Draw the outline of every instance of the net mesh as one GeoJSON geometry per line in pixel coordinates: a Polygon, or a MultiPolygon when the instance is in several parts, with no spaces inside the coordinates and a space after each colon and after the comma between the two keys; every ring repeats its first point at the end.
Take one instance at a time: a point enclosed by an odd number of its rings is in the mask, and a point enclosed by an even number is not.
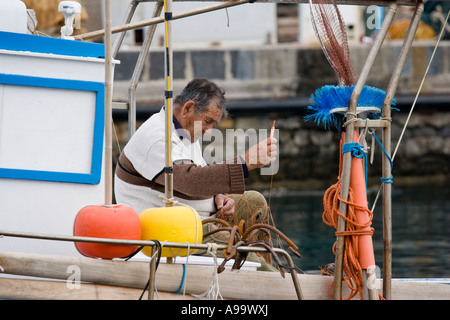
{"type": "Polygon", "coordinates": [[[350,57],[345,24],[338,7],[333,0],[310,0],[310,12],[312,24],[317,37],[329,62],[336,74],[340,85],[348,86],[356,83],[356,77],[350,61],[350,57]]]}

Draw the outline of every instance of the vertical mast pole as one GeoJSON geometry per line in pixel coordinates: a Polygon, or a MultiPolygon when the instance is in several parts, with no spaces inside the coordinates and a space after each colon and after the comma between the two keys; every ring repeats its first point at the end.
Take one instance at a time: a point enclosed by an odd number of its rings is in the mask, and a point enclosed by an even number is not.
{"type": "MultiPolygon", "coordinates": [[[[172,12],[172,0],[164,0],[164,14],[165,36],[165,106],[166,128],[165,138],[166,140],[166,152],[165,157],[166,161],[165,172],[165,197],[169,200],[173,198],[173,170],[171,154],[171,150],[172,146],[171,141],[171,127],[173,114],[172,107],[173,103],[172,100],[173,96],[172,81],[172,61],[173,53],[172,55],[171,33],[172,21],[173,17],[172,12]]],[[[170,202],[166,200],[166,206],[171,206],[170,202]]]]}
{"type": "Polygon", "coordinates": [[[104,4],[105,6],[105,35],[104,39],[105,61],[105,161],[105,205],[112,205],[112,64],[111,41],[111,15],[110,0],[105,0],[104,4]]]}
{"type": "MultiPolygon", "coordinates": [[[[397,10],[397,3],[391,2],[389,9],[385,17],[364,65],[357,82],[353,90],[346,116],[349,123],[346,128],[345,143],[349,143],[353,142],[354,124],[351,120],[356,118],[356,112],[357,102],[379,50],[381,47],[390,25],[397,10]]],[[[349,191],[351,164],[351,154],[347,152],[343,156],[343,164],[341,182],[341,187],[339,211],[343,217],[338,218],[337,232],[341,232],[345,231],[346,223],[344,219],[347,215],[347,203],[349,191]]],[[[336,240],[335,269],[333,291],[333,296],[335,300],[342,300],[342,295],[343,265],[343,261],[345,246],[345,236],[339,235],[336,240]]]]}
{"type": "MultiPolygon", "coordinates": [[[[391,159],[385,156],[382,163],[382,171],[383,179],[387,179],[383,186],[383,246],[384,250],[383,257],[383,295],[387,300],[391,299],[392,260],[392,198],[391,196],[392,190],[390,178],[391,178],[391,159]]],[[[399,56],[392,77],[388,86],[386,96],[383,103],[382,116],[385,119],[391,120],[391,106],[406,59],[409,52],[422,16],[424,5],[422,1],[418,1],[399,56]]],[[[386,154],[391,158],[391,123],[383,129],[383,143],[386,154]]]]}

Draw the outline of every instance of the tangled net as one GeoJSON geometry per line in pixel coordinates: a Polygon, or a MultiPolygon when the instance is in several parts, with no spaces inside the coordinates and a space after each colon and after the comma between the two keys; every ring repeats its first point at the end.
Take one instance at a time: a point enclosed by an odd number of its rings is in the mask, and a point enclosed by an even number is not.
{"type": "Polygon", "coordinates": [[[262,223],[254,224],[247,228],[245,225],[245,220],[241,220],[238,224],[233,226],[227,221],[217,218],[204,219],[202,224],[211,223],[216,223],[222,226],[203,235],[206,237],[214,233],[224,231],[228,231],[230,234],[228,241],[227,248],[223,249],[224,260],[218,268],[218,273],[224,272],[225,264],[231,259],[235,259],[232,269],[240,269],[247,257],[248,252],[240,252],[236,249],[241,246],[256,247],[265,248],[276,263],[283,278],[285,277],[285,270],[287,267],[283,264],[274,250],[272,244],[267,241],[261,239],[263,238],[270,239],[270,232],[272,232],[282,239],[289,245],[288,249],[293,253],[299,257],[301,257],[297,250],[298,248],[289,238],[276,228],[268,224],[262,223]]]}
{"type": "Polygon", "coordinates": [[[340,85],[348,86],[354,84],[356,81],[356,77],[351,64],[346,31],[346,26],[337,6],[333,0],[310,0],[310,12],[312,24],[317,37],[321,45],[325,55],[336,74],[340,85]]]}

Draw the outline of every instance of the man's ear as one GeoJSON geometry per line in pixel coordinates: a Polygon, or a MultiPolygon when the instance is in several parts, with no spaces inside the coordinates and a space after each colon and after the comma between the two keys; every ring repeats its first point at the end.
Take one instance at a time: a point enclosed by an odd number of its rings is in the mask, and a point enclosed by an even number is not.
{"type": "Polygon", "coordinates": [[[191,100],[188,100],[183,106],[181,112],[181,114],[183,118],[190,117],[194,112],[195,102],[191,100]]]}

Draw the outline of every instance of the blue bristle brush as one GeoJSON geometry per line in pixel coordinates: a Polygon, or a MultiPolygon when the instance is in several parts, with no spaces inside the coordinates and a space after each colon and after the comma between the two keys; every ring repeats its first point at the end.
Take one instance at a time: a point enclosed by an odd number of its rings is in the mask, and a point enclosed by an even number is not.
{"type": "MultiPolygon", "coordinates": [[[[333,0],[310,0],[310,11],[313,28],[320,43],[327,59],[335,72],[338,79],[339,85],[326,85],[316,90],[315,94],[311,95],[312,104],[306,108],[309,114],[304,117],[305,121],[313,120],[319,125],[324,125],[326,130],[334,125],[340,132],[343,119],[348,108],[350,100],[356,81],[356,77],[350,62],[349,48],[348,47],[345,24],[337,6],[333,0]]],[[[371,117],[378,118],[380,114],[386,92],[380,89],[365,85],[357,102],[357,113],[368,112],[371,117]]]]}
{"type": "MultiPolygon", "coordinates": [[[[329,129],[333,126],[339,129],[341,124],[342,118],[348,108],[354,87],[354,85],[348,86],[325,85],[315,91],[315,93],[311,95],[312,104],[306,108],[309,114],[304,117],[305,121],[314,120],[317,125],[323,125],[325,129],[329,129]]],[[[381,113],[381,109],[386,93],[385,91],[371,86],[365,85],[361,92],[357,104],[357,113],[368,112],[372,118],[378,118],[381,113]]],[[[393,101],[393,105],[395,105],[395,101],[393,101]]]]}

